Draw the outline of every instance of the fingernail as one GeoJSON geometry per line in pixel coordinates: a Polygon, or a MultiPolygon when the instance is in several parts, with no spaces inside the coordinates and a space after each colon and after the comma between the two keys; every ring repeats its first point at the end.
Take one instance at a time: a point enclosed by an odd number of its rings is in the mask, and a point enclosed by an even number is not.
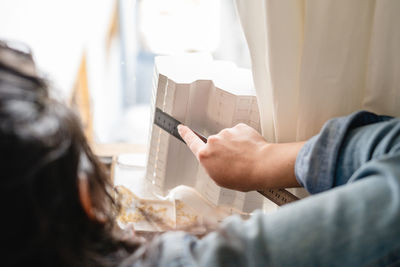
{"type": "Polygon", "coordinates": [[[180,134],[181,134],[182,129],[182,125],[181,124],[177,126],[177,129],[180,134]]]}

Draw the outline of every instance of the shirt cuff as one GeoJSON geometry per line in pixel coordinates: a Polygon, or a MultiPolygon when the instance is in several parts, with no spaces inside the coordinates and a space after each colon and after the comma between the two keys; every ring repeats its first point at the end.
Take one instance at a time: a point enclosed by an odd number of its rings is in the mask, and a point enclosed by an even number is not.
{"type": "Polygon", "coordinates": [[[297,181],[310,193],[313,194],[327,190],[333,187],[335,183],[335,177],[337,160],[341,149],[347,134],[350,130],[359,127],[369,124],[384,121],[391,117],[377,115],[366,111],[359,111],[348,116],[335,118],[328,121],[323,127],[320,133],[312,138],[302,147],[297,156],[295,166],[295,173],[297,181]]]}

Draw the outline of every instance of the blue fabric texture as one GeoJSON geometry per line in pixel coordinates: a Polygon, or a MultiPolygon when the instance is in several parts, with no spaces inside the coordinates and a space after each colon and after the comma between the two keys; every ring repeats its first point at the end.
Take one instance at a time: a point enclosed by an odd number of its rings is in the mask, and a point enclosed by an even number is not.
{"type": "MultiPolygon", "coordinates": [[[[355,164],[355,162],[364,163],[372,158],[359,158],[368,150],[364,143],[370,134],[375,134],[376,136],[373,141],[369,140],[368,141],[373,143],[380,142],[380,138],[384,136],[387,132],[383,130],[384,126],[388,130],[394,124],[398,124],[398,120],[392,120],[393,118],[386,116],[380,116],[364,111],[354,113],[349,116],[332,119],[325,124],[319,135],[313,137],[305,144],[299,153],[296,162],[295,171],[298,182],[311,193],[318,193],[332,188],[334,185],[347,182],[342,177],[342,172],[346,173],[348,178],[361,164],[355,164]],[[380,122],[391,121],[390,125],[384,124],[376,124],[380,122]],[[338,162],[339,157],[342,161],[338,162]],[[362,127],[367,125],[371,127],[362,127]],[[352,155],[344,155],[347,153],[352,155]],[[358,134],[355,132],[362,132],[358,134]]],[[[372,143],[370,149],[374,149],[372,143]]]]}
{"type": "Polygon", "coordinates": [[[168,233],[157,238],[142,256],[137,256],[131,266],[390,266],[400,266],[400,120],[363,111],[345,117],[333,119],[327,122],[319,134],[308,141],[301,150],[296,161],[295,170],[298,181],[313,195],[297,202],[287,205],[272,213],[267,214],[257,213],[245,222],[235,215],[224,221],[219,230],[199,239],[182,232],[168,233]]]}

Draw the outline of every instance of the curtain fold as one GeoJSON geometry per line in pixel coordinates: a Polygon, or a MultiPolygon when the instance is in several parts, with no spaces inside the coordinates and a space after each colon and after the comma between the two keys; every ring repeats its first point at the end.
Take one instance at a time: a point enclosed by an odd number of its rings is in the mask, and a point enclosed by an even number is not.
{"type": "Polygon", "coordinates": [[[345,115],[357,110],[362,109],[393,116],[400,116],[400,54],[398,50],[400,46],[400,0],[350,0],[346,1],[330,0],[235,0],[251,56],[254,82],[258,97],[263,135],[269,142],[285,142],[305,140],[316,134],[327,120],[333,117],[345,115]]]}

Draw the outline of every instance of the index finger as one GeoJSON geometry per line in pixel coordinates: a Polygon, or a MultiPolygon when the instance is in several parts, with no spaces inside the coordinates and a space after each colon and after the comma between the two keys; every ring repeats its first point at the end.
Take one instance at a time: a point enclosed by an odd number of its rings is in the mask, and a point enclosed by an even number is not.
{"type": "Polygon", "coordinates": [[[205,146],[205,144],[189,127],[182,125],[178,125],[178,131],[182,138],[196,157],[197,158],[198,158],[198,154],[201,149],[205,146]]]}

